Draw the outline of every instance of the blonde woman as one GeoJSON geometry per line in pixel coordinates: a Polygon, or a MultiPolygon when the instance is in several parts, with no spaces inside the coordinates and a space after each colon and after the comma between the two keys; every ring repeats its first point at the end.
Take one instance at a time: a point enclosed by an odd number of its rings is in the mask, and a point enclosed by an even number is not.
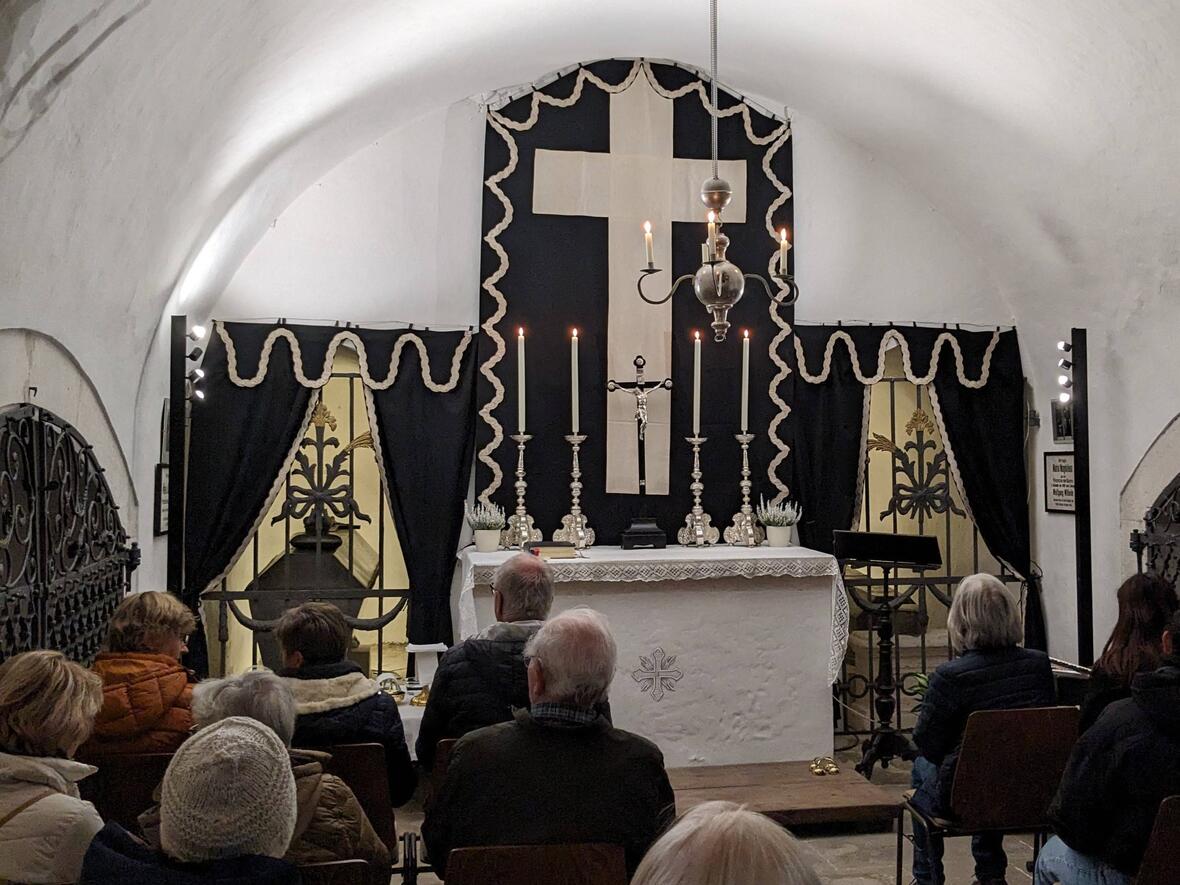
{"type": "Polygon", "coordinates": [[[77,783],[97,770],[71,758],[89,735],[102,701],[102,686],[99,677],[55,651],[33,651],[13,657],[0,666],[0,881],[31,883],[72,883],[78,880],[84,854],[103,823],[93,805],[80,799],[77,783]]]}
{"type": "Polygon", "coordinates": [[[178,598],[166,592],[147,591],[127,596],[116,609],[109,626],[104,652],[94,662],[94,671],[102,678],[104,702],[97,719],[93,738],[82,750],[83,759],[112,754],[174,752],[186,738],[193,725],[191,710],[193,677],[178,659],[187,651],[187,638],[196,626],[194,615],[178,598]]]}
{"type": "Polygon", "coordinates": [[[744,885],[749,882],[764,885],[819,885],[820,880],[801,854],[799,843],[790,834],[768,818],[731,802],[711,801],[697,806],[689,811],[653,845],[636,870],[632,885],[744,885]]]}

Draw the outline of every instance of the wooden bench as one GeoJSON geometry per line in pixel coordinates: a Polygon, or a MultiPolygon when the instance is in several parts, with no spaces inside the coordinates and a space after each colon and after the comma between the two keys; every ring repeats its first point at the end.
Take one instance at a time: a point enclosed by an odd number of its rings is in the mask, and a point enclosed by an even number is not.
{"type": "Polygon", "coordinates": [[[890,825],[896,817],[899,803],[881,788],[870,783],[848,766],[835,775],[817,776],[811,773],[808,762],[784,762],[692,767],[669,769],[668,774],[675,793],[678,815],[705,801],[722,800],[734,802],[766,815],[784,826],[793,827],[822,824],[873,824],[890,825]]]}

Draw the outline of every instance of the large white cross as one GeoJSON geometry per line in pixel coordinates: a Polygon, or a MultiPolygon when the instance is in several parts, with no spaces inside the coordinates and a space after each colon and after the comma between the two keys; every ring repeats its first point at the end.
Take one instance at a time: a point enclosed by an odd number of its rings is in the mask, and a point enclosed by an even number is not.
{"type": "MultiPolygon", "coordinates": [[[[701,240],[705,240],[704,209],[699,197],[701,183],[712,176],[710,161],[673,157],[673,101],[657,94],[644,76],[638,76],[627,90],[610,95],[610,153],[536,150],[532,212],[538,214],[595,216],[609,218],[609,294],[607,376],[619,381],[634,380],[633,358],[641,353],[646,360],[645,378],[656,381],[671,376],[672,302],[655,307],[641,301],[636,291],[637,272],[646,265],[642,224],[651,220],[658,266],[666,271],[649,281],[649,295],[662,295],[670,283],[672,221],[701,221],[701,240]]],[[[638,456],[634,397],[615,394],[607,397],[606,460],[606,492],[611,493],[638,493],[638,456]]],[[[649,424],[645,433],[647,494],[669,493],[670,396],[653,392],[649,402],[649,424]]],[[[719,172],[733,187],[733,199],[723,219],[730,224],[745,221],[746,171],[745,161],[724,161],[719,172]]],[[[672,395],[691,396],[691,390],[679,390],[672,395]]],[[[708,319],[701,308],[701,324],[708,319]]]]}

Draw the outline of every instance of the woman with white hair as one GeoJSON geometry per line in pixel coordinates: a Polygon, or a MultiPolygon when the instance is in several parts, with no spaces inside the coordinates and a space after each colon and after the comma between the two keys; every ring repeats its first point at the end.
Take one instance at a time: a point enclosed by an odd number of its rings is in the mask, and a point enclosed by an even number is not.
{"type": "MultiPolygon", "coordinates": [[[[192,714],[199,729],[231,717],[248,717],[265,725],[273,731],[287,748],[295,785],[298,812],[294,834],[283,858],[299,865],[337,860],[362,859],[374,866],[374,881],[387,882],[390,865],[390,852],[375,831],[350,788],[337,776],[325,773],[325,767],[331,758],[328,753],[290,748],[296,721],[296,705],[292,692],[284,681],[270,671],[256,670],[236,676],[205,681],[195,687],[192,714]]],[[[153,808],[141,815],[140,824],[149,842],[158,844],[159,808],[153,808]]]]}
{"type": "MultiPolygon", "coordinates": [[[[988,574],[974,574],[963,579],[954,594],[947,621],[950,644],[959,657],[941,665],[930,677],[913,736],[921,755],[914,761],[912,781],[916,791],[912,801],[924,813],[945,817],[949,812],[950,791],[966,720],[973,711],[1050,706],[1055,703],[1055,688],[1048,658],[1044,653],[1021,648],[1023,625],[1019,604],[1001,581],[988,574]]],[[[915,818],[913,876],[920,885],[942,885],[942,838],[929,835],[915,818]]],[[[1004,882],[1007,862],[1000,835],[987,835],[972,837],[976,878],[981,885],[1004,882]]]]}
{"type": "Polygon", "coordinates": [[[686,812],[672,828],[656,841],[637,868],[631,885],[744,885],[749,882],[764,885],[819,885],[820,879],[803,857],[797,839],[767,817],[731,802],[710,800],[686,812]]]}

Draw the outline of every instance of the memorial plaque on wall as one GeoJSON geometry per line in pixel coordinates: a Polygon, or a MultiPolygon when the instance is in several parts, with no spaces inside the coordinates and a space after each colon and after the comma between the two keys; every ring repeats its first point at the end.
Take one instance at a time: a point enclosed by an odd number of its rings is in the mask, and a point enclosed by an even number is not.
{"type": "Polygon", "coordinates": [[[1075,474],[1075,456],[1073,452],[1045,452],[1044,457],[1044,474],[1045,508],[1047,512],[1076,513],[1075,474]]]}

